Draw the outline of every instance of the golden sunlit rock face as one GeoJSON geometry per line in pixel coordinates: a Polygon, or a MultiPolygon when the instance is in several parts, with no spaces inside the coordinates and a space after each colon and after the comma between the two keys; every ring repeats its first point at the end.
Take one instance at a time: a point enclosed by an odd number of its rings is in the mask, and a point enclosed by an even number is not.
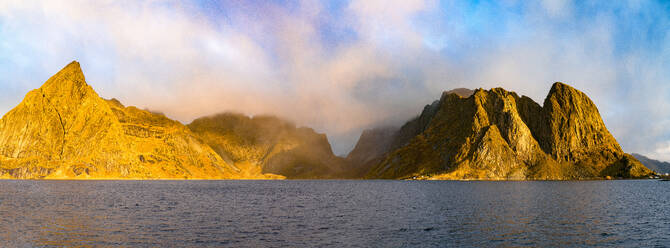
{"type": "Polygon", "coordinates": [[[256,116],[252,118],[240,114],[226,113],[213,116],[200,118],[193,121],[188,127],[198,135],[218,153],[224,160],[237,166],[254,169],[263,173],[277,174],[292,178],[335,178],[350,177],[349,172],[343,169],[344,160],[334,155],[325,134],[320,134],[309,128],[298,128],[291,123],[272,116],[256,116]]]}
{"type": "Polygon", "coordinates": [[[632,178],[646,176],[652,173],[632,156],[624,152],[605,126],[595,105],[584,93],[562,83],[554,84],[542,107],[529,98],[500,89],[470,91],[465,89],[443,93],[441,99],[425,107],[421,115],[399,128],[382,128],[364,132],[355,148],[346,159],[335,156],[325,134],[320,134],[309,128],[298,128],[292,123],[270,116],[248,116],[228,113],[197,119],[187,126],[156,113],[125,106],[115,99],[104,100],[87,84],[78,62],[72,62],[37,89],[30,91],[21,103],[0,119],[0,178],[92,179],[248,179],[319,178],[407,178],[458,179],[582,179],[616,177],[632,178]]]}
{"type": "Polygon", "coordinates": [[[3,178],[103,179],[107,178],[134,179],[195,179],[238,178],[240,170],[222,159],[208,145],[204,144],[185,126],[168,118],[132,107],[125,107],[116,100],[104,100],[87,84],[78,62],[72,62],[46,82],[43,86],[28,93],[20,104],[5,115],[0,121],[0,173],[3,178]]]}
{"type": "Polygon", "coordinates": [[[367,178],[411,178],[448,179],[490,179],[494,180],[525,179],[582,179],[612,177],[634,178],[646,176],[652,173],[632,156],[623,152],[616,140],[606,128],[595,105],[585,94],[563,83],[554,83],[542,107],[527,97],[520,97],[515,93],[498,88],[489,90],[476,90],[471,96],[465,97],[461,95],[445,92],[440,100],[426,107],[420,116],[404,125],[393,137],[388,151],[381,156],[368,174],[367,178]]]}

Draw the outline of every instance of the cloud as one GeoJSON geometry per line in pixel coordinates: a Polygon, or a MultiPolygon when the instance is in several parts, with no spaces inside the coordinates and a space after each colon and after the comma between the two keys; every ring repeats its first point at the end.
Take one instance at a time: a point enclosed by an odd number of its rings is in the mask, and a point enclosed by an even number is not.
{"type": "Polygon", "coordinates": [[[399,124],[419,113],[423,106],[438,98],[442,91],[457,87],[504,87],[529,96],[541,103],[553,81],[564,81],[586,92],[598,105],[608,127],[626,150],[643,153],[670,160],[670,152],[658,148],[670,140],[668,111],[670,39],[666,4],[650,1],[604,3],[547,0],[535,3],[484,1],[477,2],[445,1],[378,1],[374,0],[277,2],[253,1],[186,2],[182,1],[74,1],[56,0],[47,2],[5,1],[0,2],[0,83],[4,91],[0,95],[0,111],[6,111],[17,104],[28,90],[35,88],[72,59],[80,60],[89,82],[104,98],[116,97],[126,104],[158,110],[183,122],[225,110],[252,114],[275,114],[328,134],[337,153],[342,155],[352,148],[362,129],[381,124],[399,124]]]}
{"type": "Polygon", "coordinates": [[[542,0],[541,3],[542,6],[548,15],[549,16],[553,18],[561,17],[565,17],[571,15],[572,7],[572,1],[570,0],[542,0]]]}

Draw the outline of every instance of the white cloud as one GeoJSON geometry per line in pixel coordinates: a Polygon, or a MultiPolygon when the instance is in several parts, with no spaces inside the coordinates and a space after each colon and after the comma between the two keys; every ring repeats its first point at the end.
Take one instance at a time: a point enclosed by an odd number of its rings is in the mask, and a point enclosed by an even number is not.
{"type": "Polygon", "coordinates": [[[555,18],[559,17],[562,18],[570,16],[572,13],[572,0],[541,0],[541,4],[544,9],[549,16],[555,18]]]}

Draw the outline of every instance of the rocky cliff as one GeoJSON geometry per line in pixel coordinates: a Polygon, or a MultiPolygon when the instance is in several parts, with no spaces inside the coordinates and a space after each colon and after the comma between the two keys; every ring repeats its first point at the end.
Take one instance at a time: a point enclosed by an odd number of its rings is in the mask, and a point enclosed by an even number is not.
{"type": "Polygon", "coordinates": [[[224,113],[195,120],[187,126],[208,144],[225,160],[240,167],[248,168],[265,173],[277,174],[292,178],[335,178],[350,177],[350,173],[344,169],[344,160],[334,155],[326,135],[317,133],[310,128],[297,128],[294,124],[272,116],[259,116],[249,117],[244,115],[231,113],[224,113]]]}
{"type": "Polygon", "coordinates": [[[542,107],[527,97],[499,88],[488,90],[477,89],[472,95],[444,92],[441,99],[426,107],[420,116],[407,123],[395,135],[389,149],[366,176],[370,178],[414,178],[461,179],[579,179],[611,177],[642,177],[652,173],[631,155],[624,153],[614,138],[606,128],[595,105],[585,94],[565,84],[554,83],[542,107]]]}
{"type": "Polygon", "coordinates": [[[240,169],[225,161],[207,145],[203,143],[185,126],[168,118],[132,107],[126,107],[116,100],[104,100],[87,84],[78,62],[72,62],[45,82],[40,88],[29,92],[20,104],[6,114],[0,121],[0,178],[47,178],[62,179],[117,178],[137,179],[152,178],[238,178],[240,169]]]}
{"type": "MultiPolygon", "coordinates": [[[[437,113],[439,109],[440,100],[436,100],[431,104],[425,106],[420,115],[411,119],[399,128],[395,127],[381,127],[365,130],[362,133],[357,143],[352,151],[348,154],[347,159],[348,162],[357,175],[363,176],[383,159],[385,154],[406,145],[415,137],[425,131],[430,122],[437,113]]],[[[474,90],[462,88],[459,88],[443,92],[443,94],[453,94],[460,97],[468,97],[474,93],[474,90]]]]}

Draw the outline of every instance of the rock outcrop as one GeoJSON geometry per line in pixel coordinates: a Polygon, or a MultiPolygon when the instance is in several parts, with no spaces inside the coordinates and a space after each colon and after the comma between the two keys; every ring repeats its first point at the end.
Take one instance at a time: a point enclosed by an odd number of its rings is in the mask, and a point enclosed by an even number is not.
{"type": "Polygon", "coordinates": [[[496,180],[519,179],[583,179],[611,177],[633,178],[646,176],[652,173],[631,155],[624,153],[614,138],[606,128],[595,105],[585,94],[563,83],[554,83],[542,107],[527,97],[498,88],[489,90],[476,90],[472,95],[444,92],[440,100],[426,106],[420,116],[407,123],[395,134],[392,142],[381,146],[390,148],[368,174],[367,178],[416,178],[457,179],[491,179],[496,180]]]}
{"type": "Polygon", "coordinates": [[[265,173],[277,174],[291,178],[337,178],[350,177],[350,173],[343,168],[345,160],[334,155],[326,135],[317,133],[310,128],[297,128],[294,124],[272,116],[261,116],[249,117],[244,115],[231,113],[225,113],[197,119],[187,126],[198,135],[209,145],[225,160],[233,164],[265,173]]]}
{"type": "Polygon", "coordinates": [[[150,179],[165,178],[186,179],[192,178],[207,179],[239,178],[240,169],[225,161],[207,145],[203,143],[185,126],[164,116],[155,114],[132,107],[126,107],[116,100],[104,100],[87,84],[78,62],[72,62],[48,80],[38,89],[30,91],[19,105],[6,114],[0,121],[0,178],[106,179],[150,179]]]}

